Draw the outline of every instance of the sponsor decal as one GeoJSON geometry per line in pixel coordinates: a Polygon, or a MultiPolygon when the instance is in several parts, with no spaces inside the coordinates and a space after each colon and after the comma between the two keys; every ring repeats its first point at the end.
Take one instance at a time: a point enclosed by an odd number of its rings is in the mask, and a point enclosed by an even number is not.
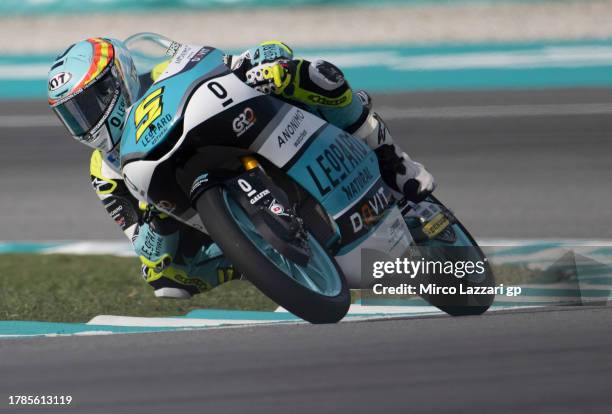
{"type": "Polygon", "coordinates": [[[270,191],[266,189],[262,191],[255,196],[250,199],[250,204],[254,204],[256,203],[264,197],[269,194],[270,194],[270,191]]]}
{"type": "Polygon", "coordinates": [[[194,67],[208,55],[213,49],[206,47],[201,47],[194,53],[188,56],[189,60],[182,70],[179,71],[182,72],[190,70],[194,67]]]}
{"type": "Polygon", "coordinates": [[[285,210],[284,206],[283,206],[274,199],[273,200],[269,206],[269,210],[274,214],[280,216],[288,216],[290,215],[285,212],[285,210]]]}
{"type": "Polygon", "coordinates": [[[193,196],[196,191],[202,186],[208,183],[209,181],[209,175],[208,173],[204,173],[197,177],[194,181],[190,190],[190,196],[193,196]]]}
{"type": "Polygon", "coordinates": [[[90,132],[79,138],[79,139],[89,143],[94,143],[94,146],[98,146],[99,142],[103,140],[108,140],[111,147],[114,145],[111,132],[107,123],[109,117],[113,112],[119,101],[120,91],[118,88],[114,93],[113,97],[108,107],[96,125],[91,128],[90,132]]]}
{"type": "Polygon", "coordinates": [[[242,135],[256,123],[256,117],[254,111],[249,107],[247,107],[233,120],[232,125],[233,130],[236,135],[236,137],[240,137],[242,135]]]}
{"type": "Polygon", "coordinates": [[[112,192],[116,188],[117,184],[114,180],[106,180],[100,177],[95,176],[91,174],[91,183],[95,191],[99,194],[108,194],[112,192]]]}
{"type": "Polygon", "coordinates": [[[368,167],[364,167],[359,170],[354,178],[346,184],[342,184],[341,188],[346,197],[347,201],[351,201],[359,195],[372,181],[374,177],[368,167]]]}
{"type": "Polygon", "coordinates": [[[155,145],[164,135],[169,129],[172,123],[172,118],[171,114],[166,114],[152,123],[141,138],[142,142],[144,146],[155,145]]]}
{"type": "Polygon", "coordinates": [[[334,218],[340,227],[342,234],[342,244],[346,245],[356,240],[364,235],[378,223],[385,215],[385,213],[389,207],[395,200],[389,187],[382,182],[380,178],[368,193],[346,211],[334,218]]]}
{"type": "Polygon", "coordinates": [[[347,100],[347,96],[346,95],[342,96],[339,98],[335,99],[331,99],[318,95],[313,94],[308,96],[308,99],[312,102],[316,104],[331,106],[336,106],[340,105],[346,101],[347,100]]]}
{"type": "Polygon", "coordinates": [[[202,60],[212,49],[205,47],[203,47],[200,49],[191,57],[190,62],[198,62],[202,60]]]}
{"type": "Polygon", "coordinates": [[[382,120],[378,115],[379,114],[374,114],[373,116],[378,122],[378,145],[382,145],[386,140],[386,127],[382,120]]]}
{"type": "Polygon", "coordinates": [[[138,222],[138,216],[129,200],[125,198],[113,196],[111,195],[103,200],[103,204],[108,213],[115,222],[119,225],[122,230],[124,230],[138,222]]]}
{"type": "Polygon", "coordinates": [[[157,79],[155,83],[158,83],[168,78],[193,68],[207,54],[214,49],[192,45],[181,45],[175,46],[171,45],[167,53],[173,53],[172,58],[165,71],[157,79]],[[172,52],[173,51],[176,47],[176,51],[172,52]]]}
{"type": "Polygon", "coordinates": [[[60,72],[52,77],[49,81],[48,84],[48,89],[49,91],[53,91],[61,87],[67,83],[69,82],[72,77],[71,73],[67,72],[60,72]]]}
{"type": "Polygon", "coordinates": [[[172,115],[168,113],[162,115],[163,107],[163,98],[164,86],[153,91],[140,101],[134,112],[134,123],[136,127],[136,144],[142,139],[143,146],[155,145],[164,135],[170,128],[172,124],[172,115]]]}
{"type": "Polygon", "coordinates": [[[164,86],[153,91],[143,98],[135,109],[134,122],[136,129],[136,142],[138,142],[146,130],[152,125],[155,120],[161,116],[163,109],[163,103],[162,98],[164,90],[164,86]]]}
{"type": "Polygon", "coordinates": [[[144,236],[144,241],[140,248],[142,255],[149,259],[161,256],[163,252],[162,253],[163,243],[163,238],[152,231],[147,231],[144,236]]]}
{"type": "Polygon", "coordinates": [[[193,56],[194,52],[194,48],[186,45],[181,49],[183,50],[178,51],[173,62],[171,62],[177,65],[178,65],[182,64],[185,59],[190,57],[193,56]]]}
{"type": "Polygon", "coordinates": [[[181,44],[177,42],[173,41],[168,48],[165,53],[165,55],[171,57],[175,55],[181,46],[181,44]]]}
{"type": "Polygon", "coordinates": [[[321,153],[314,157],[314,162],[307,164],[306,169],[310,177],[314,183],[321,196],[325,196],[337,187],[342,186],[343,191],[347,197],[347,201],[351,200],[361,192],[372,180],[374,176],[367,166],[361,166],[369,151],[365,146],[346,133],[342,133],[335,137],[330,145],[326,146],[321,153]],[[343,183],[357,168],[359,170],[356,176],[348,183],[343,183]]]}
{"type": "Polygon", "coordinates": [[[357,206],[357,210],[351,213],[349,217],[352,225],[353,232],[356,233],[360,232],[364,227],[369,229],[373,225],[378,222],[382,214],[393,200],[392,194],[385,192],[385,187],[382,186],[378,188],[374,194],[369,196],[357,206]]]}
{"type": "Polygon", "coordinates": [[[248,181],[243,178],[239,178],[237,182],[240,188],[247,196],[250,200],[250,204],[255,204],[259,201],[266,196],[270,194],[270,190],[266,189],[258,192],[258,190],[254,188],[248,181]]]}
{"type": "Polygon", "coordinates": [[[432,220],[425,224],[422,228],[423,232],[431,238],[435,237],[441,233],[448,227],[450,223],[443,213],[438,213],[432,220]]]}
{"type": "Polygon", "coordinates": [[[277,135],[278,147],[280,148],[284,145],[293,140],[293,143],[295,147],[299,146],[302,141],[305,137],[308,132],[304,129],[299,129],[301,125],[304,119],[304,113],[300,110],[296,110],[295,114],[291,117],[288,123],[281,132],[277,135]],[[295,140],[294,139],[295,134],[296,135],[297,130],[301,131],[295,140]]]}
{"type": "Polygon", "coordinates": [[[126,110],[126,104],[125,100],[122,96],[118,102],[115,109],[111,114],[109,119],[109,123],[115,128],[121,130],[125,118],[126,110]]]}
{"type": "Polygon", "coordinates": [[[298,152],[309,140],[316,131],[326,124],[323,120],[313,115],[296,108],[292,108],[278,124],[260,148],[254,148],[256,151],[279,167],[283,166],[293,158],[298,152]]]}

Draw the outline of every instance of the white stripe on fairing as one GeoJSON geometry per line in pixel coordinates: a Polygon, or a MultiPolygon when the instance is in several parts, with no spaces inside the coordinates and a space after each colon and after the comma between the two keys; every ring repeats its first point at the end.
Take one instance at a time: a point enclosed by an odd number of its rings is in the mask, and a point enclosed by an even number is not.
{"type": "MultiPolygon", "coordinates": [[[[598,115],[612,115],[612,103],[583,103],[581,104],[550,104],[514,105],[463,106],[435,107],[378,107],[377,111],[387,120],[418,119],[455,119],[480,118],[541,116],[598,115]]],[[[52,115],[0,115],[0,128],[62,127],[60,121],[52,115]]]]}

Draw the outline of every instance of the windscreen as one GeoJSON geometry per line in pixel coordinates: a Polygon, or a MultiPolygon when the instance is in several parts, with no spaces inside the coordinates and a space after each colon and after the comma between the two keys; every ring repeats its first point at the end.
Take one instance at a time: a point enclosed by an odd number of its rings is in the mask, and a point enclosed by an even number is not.
{"type": "Polygon", "coordinates": [[[124,42],[131,53],[138,73],[139,75],[151,72],[155,66],[168,60],[171,56],[167,54],[169,47],[175,42],[161,35],[153,33],[138,33],[127,38],[124,42]]]}

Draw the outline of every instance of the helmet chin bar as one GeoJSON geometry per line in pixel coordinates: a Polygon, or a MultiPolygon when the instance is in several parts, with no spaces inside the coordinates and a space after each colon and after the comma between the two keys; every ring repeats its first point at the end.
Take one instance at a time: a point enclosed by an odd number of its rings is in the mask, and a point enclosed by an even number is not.
{"type": "Polygon", "coordinates": [[[92,132],[80,137],[73,137],[78,141],[94,149],[98,149],[104,152],[108,152],[112,150],[116,144],[113,142],[111,134],[106,124],[107,123],[102,123],[100,127],[94,132],[92,132]]]}
{"type": "Polygon", "coordinates": [[[99,149],[105,152],[109,152],[119,144],[126,116],[126,105],[125,96],[126,92],[120,85],[111,103],[97,126],[93,128],[91,132],[82,137],[74,137],[79,141],[95,149],[99,149]],[[115,125],[113,128],[110,124],[115,125]],[[113,129],[115,133],[113,136],[113,129]]]}

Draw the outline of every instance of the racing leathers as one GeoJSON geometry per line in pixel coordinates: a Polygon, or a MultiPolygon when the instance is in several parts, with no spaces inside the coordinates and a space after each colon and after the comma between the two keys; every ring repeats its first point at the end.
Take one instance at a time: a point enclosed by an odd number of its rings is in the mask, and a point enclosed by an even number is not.
{"type": "MultiPolygon", "coordinates": [[[[394,142],[384,122],[373,110],[370,96],[364,91],[353,92],[339,69],[332,64],[323,60],[308,61],[303,59],[294,59],[292,50],[280,41],[262,42],[262,44],[239,55],[226,55],[225,63],[240,79],[261,92],[275,95],[318,116],[364,140],[377,154],[382,177],[386,183],[412,201],[419,201],[432,191],[434,186],[433,178],[422,165],[411,160],[394,142]]],[[[121,176],[116,152],[105,154],[97,149],[91,157],[91,182],[108,213],[131,241],[142,263],[142,275],[155,290],[155,295],[159,297],[186,298],[209,289],[239,276],[210,237],[148,206],[140,204],[129,192],[121,176]]],[[[152,71],[150,78],[156,76],[152,71]]]]}

